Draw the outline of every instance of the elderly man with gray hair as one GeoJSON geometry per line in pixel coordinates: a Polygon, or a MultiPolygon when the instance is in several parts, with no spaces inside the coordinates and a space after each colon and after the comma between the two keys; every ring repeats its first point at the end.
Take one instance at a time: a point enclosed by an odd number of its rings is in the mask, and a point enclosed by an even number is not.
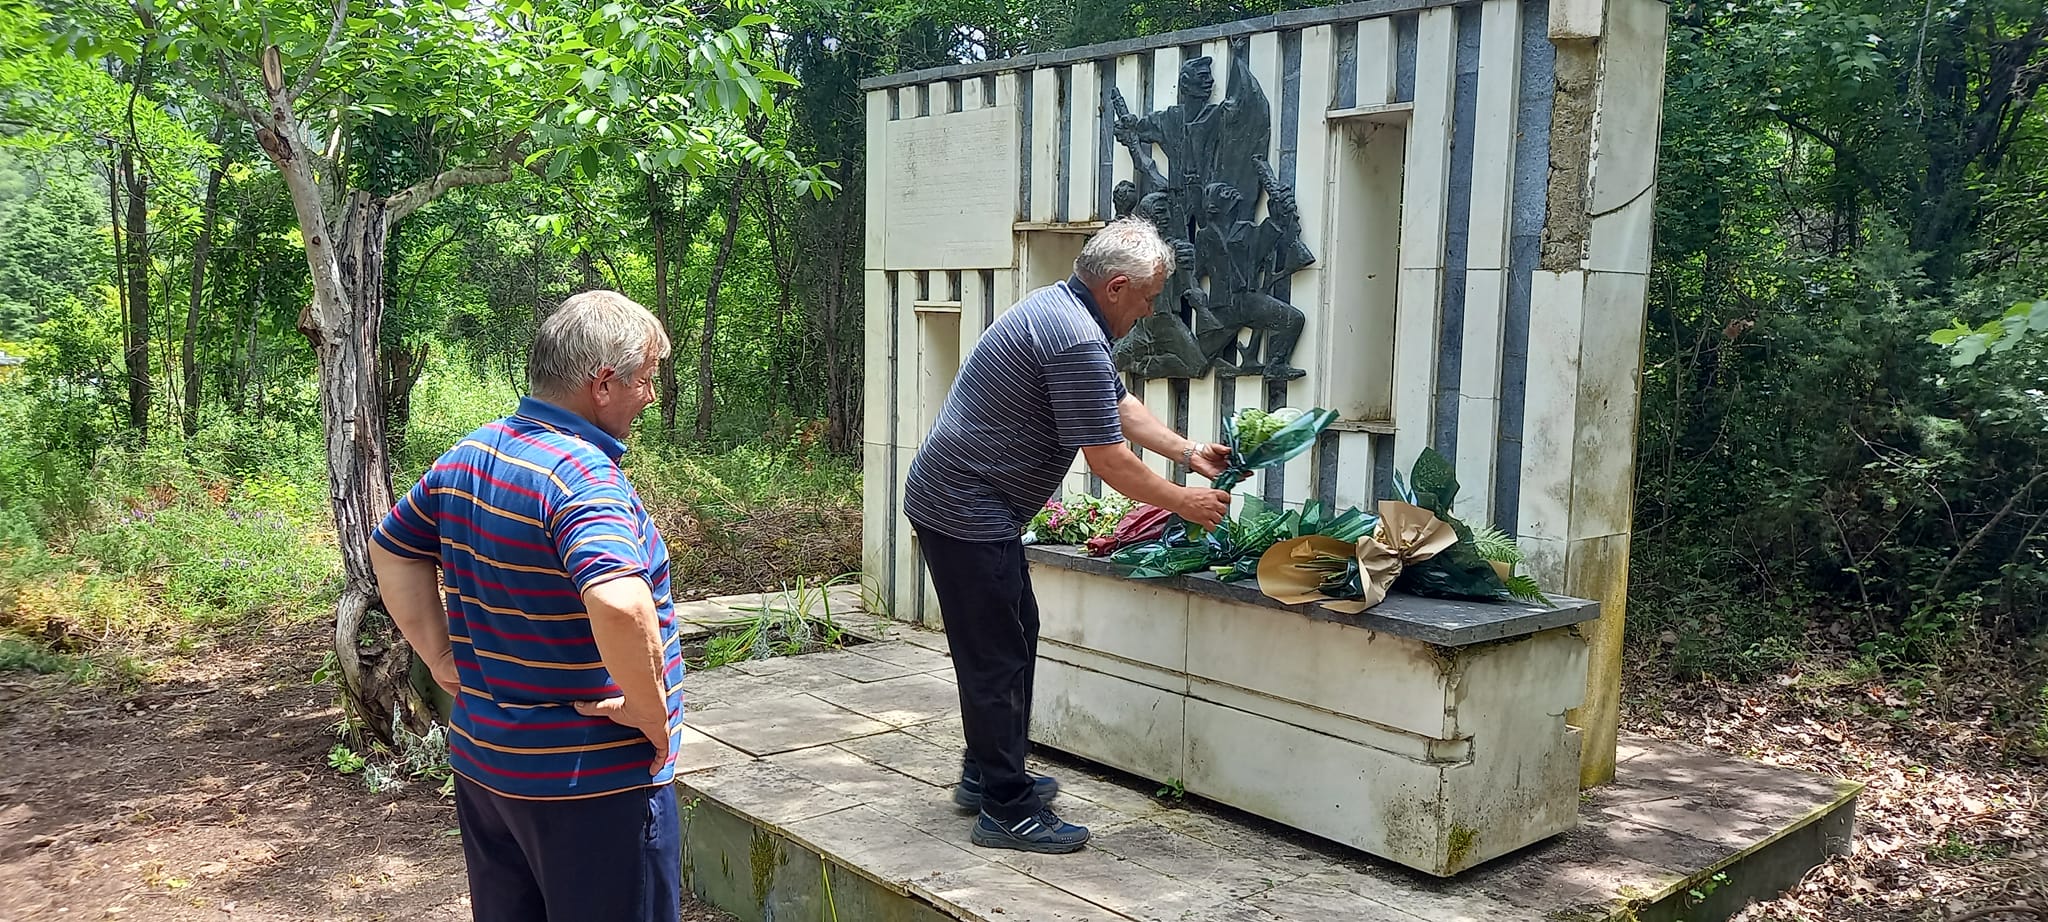
{"type": "Polygon", "coordinates": [[[647,310],[616,292],[591,291],[568,298],[540,327],[529,365],[532,392],[512,415],[477,429],[444,454],[396,505],[375,531],[372,558],[384,603],[403,634],[453,700],[450,753],[474,918],[480,922],[560,922],[571,919],[676,922],[680,911],[680,835],[671,756],[680,742],[682,655],[670,600],[668,551],[637,493],[618,466],[634,419],[654,400],[653,377],[671,345],[661,325],[647,310]]]}
{"type": "Polygon", "coordinates": [[[1146,467],[1125,444],[1131,441],[1213,479],[1228,458],[1225,446],[1194,444],[1158,420],[1121,385],[1109,347],[1151,311],[1177,256],[1153,225],[1126,218],[1104,227],[1085,244],[1069,280],[1030,293],[988,329],[964,364],[907,477],[904,503],[940,605],[958,682],[967,750],[954,801],[979,815],[969,837],[975,845],[1055,854],[1079,850],[1089,838],[1087,829],[1061,821],[1047,805],[1058,790],[1054,779],[1027,773],[1028,729],[1039,620],[1020,535],[1025,525],[1058,489],[1079,452],[1103,482],[1128,498],[1172,510],[1198,526],[1215,527],[1227,511],[1229,496],[1218,490],[1177,485],[1146,467]]]}

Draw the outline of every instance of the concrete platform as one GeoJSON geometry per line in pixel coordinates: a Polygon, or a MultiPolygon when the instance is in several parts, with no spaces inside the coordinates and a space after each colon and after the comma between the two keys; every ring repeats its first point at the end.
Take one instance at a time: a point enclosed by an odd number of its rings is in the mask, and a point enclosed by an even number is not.
{"type": "Polygon", "coordinates": [[[831,653],[747,663],[689,674],[685,687],[689,726],[679,782],[685,807],[685,880],[694,894],[746,920],[1055,922],[1465,922],[1469,920],[1720,920],[1755,898],[1778,894],[1850,839],[1858,785],[1660,742],[1624,738],[1616,782],[1584,794],[1575,830],[1442,881],[1237,812],[1198,803],[1168,804],[1131,779],[1049,753],[1039,768],[1062,779],[1061,815],[1095,830],[1092,848],[1066,857],[979,850],[966,842],[971,819],[949,801],[962,743],[945,637],[881,622],[863,623],[855,630],[878,641],[831,653]]]}

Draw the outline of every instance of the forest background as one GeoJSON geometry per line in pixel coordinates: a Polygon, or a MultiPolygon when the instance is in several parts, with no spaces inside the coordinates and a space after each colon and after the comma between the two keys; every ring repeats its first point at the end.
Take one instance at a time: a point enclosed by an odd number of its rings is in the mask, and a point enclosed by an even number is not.
{"type": "MultiPolygon", "coordinates": [[[[350,623],[358,652],[306,666],[338,684],[371,738],[416,721],[401,685],[403,649],[366,605],[358,542],[336,540],[330,480],[374,502],[380,481],[404,487],[454,438],[511,407],[537,319],[573,291],[615,287],[658,311],[676,343],[630,468],[676,548],[677,584],[695,595],[781,586],[858,569],[865,77],[1218,23],[1311,3],[1197,0],[629,2],[343,5],[272,0],[0,2],[0,666],[110,688],[145,686],[257,625],[350,623]],[[379,406],[373,449],[328,437],[322,416],[379,406]]],[[[2048,758],[2048,299],[2048,8],[2026,0],[1674,0],[1630,570],[1631,725],[1846,774],[1923,781],[1969,764],[1974,812],[1940,805],[1891,831],[1915,873],[2040,880],[2042,762],[2048,758]]]]}

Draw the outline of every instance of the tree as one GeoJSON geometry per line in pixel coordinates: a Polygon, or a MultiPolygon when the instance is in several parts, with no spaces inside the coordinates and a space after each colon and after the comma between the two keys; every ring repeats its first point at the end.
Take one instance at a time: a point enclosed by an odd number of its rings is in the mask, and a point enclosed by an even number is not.
{"type": "Polygon", "coordinates": [[[763,61],[758,46],[764,16],[716,29],[684,3],[608,3],[598,10],[517,0],[479,12],[462,3],[380,5],[353,12],[349,0],[337,0],[322,14],[290,0],[195,0],[164,4],[133,0],[132,17],[93,21],[81,16],[61,25],[65,45],[83,58],[161,59],[173,78],[248,124],[290,194],[311,279],[311,297],[297,324],[315,350],[334,523],[343,561],[343,586],[335,611],[335,645],[346,704],[362,729],[385,739],[400,722],[422,730],[429,710],[409,676],[411,652],[380,610],[366,539],[393,502],[379,361],[386,296],[386,249],[392,227],[453,189],[506,181],[521,167],[552,177],[597,175],[609,161],[701,171],[735,155],[795,167],[787,156],[734,142],[734,121],[768,100],[765,83],[790,79],[763,61]],[[439,164],[430,177],[386,196],[350,184],[352,125],[371,116],[396,114],[435,122],[439,164]]]}

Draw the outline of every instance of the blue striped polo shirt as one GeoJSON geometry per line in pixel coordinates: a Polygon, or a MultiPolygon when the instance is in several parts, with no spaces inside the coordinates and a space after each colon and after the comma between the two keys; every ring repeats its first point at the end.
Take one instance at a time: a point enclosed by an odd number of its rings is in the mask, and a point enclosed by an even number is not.
{"type": "Polygon", "coordinates": [[[522,400],[516,414],[481,427],[444,453],[380,524],[373,538],[395,555],[438,562],[442,576],[453,656],[462,683],[451,722],[451,767],[470,781],[505,796],[536,799],[577,799],[670,782],[674,763],[651,775],[655,750],[639,731],[606,719],[582,717],[569,704],[619,695],[619,690],[602,664],[580,596],[583,591],[614,578],[644,578],[653,592],[665,654],[671,754],[680,750],[683,660],[670,597],[669,556],[658,530],[617,463],[626,447],[593,423],[558,406],[530,397],[522,400]]]}
{"type": "Polygon", "coordinates": [[[1080,448],[1124,441],[1118,406],[1126,391],[1111,360],[1108,324],[1083,283],[1077,277],[1030,293],[986,330],[960,371],[905,480],[904,515],[919,527],[965,541],[1003,541],[1018,538],[1026,524],[1060,487],[1080,448]]]}

